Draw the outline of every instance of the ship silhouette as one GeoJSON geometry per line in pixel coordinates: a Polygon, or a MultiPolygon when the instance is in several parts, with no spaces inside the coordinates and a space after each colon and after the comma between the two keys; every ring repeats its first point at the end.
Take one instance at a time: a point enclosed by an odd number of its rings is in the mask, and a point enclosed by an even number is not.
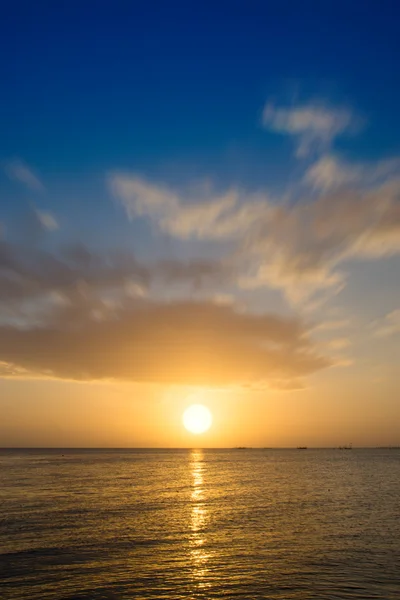
{"type": "Polygon", "coordinates": [[[352,445],[350,442],[350,444],[342,446],[339,446],[339,449],[342,450],[352,450],[352,445]]]}

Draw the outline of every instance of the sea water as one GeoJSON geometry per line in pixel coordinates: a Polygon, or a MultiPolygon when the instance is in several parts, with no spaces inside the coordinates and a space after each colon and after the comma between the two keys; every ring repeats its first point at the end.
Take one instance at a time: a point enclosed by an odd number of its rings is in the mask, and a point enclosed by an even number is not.
{"type": "Polygon", "coordinates": [[[285,600],[333,599],[400,599],[400,451],[395,449],[307,450],[232,449],[225,450],[4,450],[0,452],[0,596],[2,600],[164,599],[229,598],[285,600]]]}

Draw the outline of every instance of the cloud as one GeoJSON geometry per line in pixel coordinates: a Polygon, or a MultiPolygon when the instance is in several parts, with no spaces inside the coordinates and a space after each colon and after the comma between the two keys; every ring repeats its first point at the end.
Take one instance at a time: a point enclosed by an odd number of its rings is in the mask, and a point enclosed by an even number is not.
{"type": "Polygon", "coordinates": [[[36,213],[38,220],[44,229],[51,231],[57,230],[59,227],[59,225],[56,219],[51,213],[43,211],[37,210],[36,213]]]}
{"type": "Polygon", "coordinates": [[[76,320],[76,326],[71,328],[71,320],[62,318],[47,325],[22,329],[9,326],[0,327],[0,360],[13,371],[21,369],[48,377],[87,380],[107,379],[201,385],[231,385],[247,383],[266,382],[271,386],[284,387],[329,365],[328,361],[316,353],[300,322],[271,315],[253,315],[236,313],[231,307],[202,302],[160,303],[144,302],[129,309],[123,309],[110,318],[99,320],[88,319],[76,320]]]}
{"type": "Polygon", "coordinates": [[[349,347],[351,344],[351,342],[349,338],[334,338],[336,339],[329,340],[328,344],[327,342],[329,348],[333,350],[342,350],[349,347]]]}
{"type": "Polygon", "coordinates": [[[209,195],[205,201],[188,202],[183,195],[175,194],[163,186],[158,186],[129,175],[115,175],[111,180],[112,190],[131,218],[146,214],[155,227],[185,241],[191,239],[230,241],[223,262],[236,274],[239,287],[247,289],[269,287],[281,290],[292,304],[308,302],[312,296],[319,296],[314,302],[322,303],[333,294],[338,294],[346,284],[346,273],[339,267],[351,259],[374,260],[400,253],[400,180],[394,177],[392,171],[397,160],[380,162],[371,169],[374,183],[366,186],[360,184],[349,186],[350,181],[356,182],[360,175],[349,166],[347,176],[341,175],[342,187],[332,187],[332,178],[340,167],[329,165],[330,174],[321,175],[327,164],[320,165],[319,187],[324,188],[317,195],[311,194],[294,203],[285,202],[275,203],[265,194],[246,194],[233,189],[220,196],[209,195]]]}
{"type": "Polygon", "coordinates": [[[325,191],[336,187],[340,187],[359,182],[363,174],[363,170],[356,166],[351,167],[343,163],[333,156],[328,155],[323,157],[311,166],[307,171],[304,178],[305,182],[310,184],[317,189],[325,191]]]}
{"type": "Polygon", "coordinates": [[[351,327],[351,321],[347,319],[338,319],[332,320],[323,321],[317,324],[313,327],[313,331],[330,331],[340,329],[347,329],[351,327]]]}
{"type": "Polygon", "coordinates": [[[25,163],[19,159],[15,159],[5,164],[5,171],[9,178],[13,180],[17,181],[23,184],[28,188],[33,191],[42,191],[45,189],[43,184],[33,170],[25,163]]]}
{"type": "Polygon", "coordinates": [[[382,319],[374,323],[375,335],[378,337],[386,337],[398,334],[400,334],[400,309],[396,309],[388,314],[382,319]]]}
{"type": "Polygon", "coordinates": [[[343,161],[333,155],[325,155],[312,165],[306,172],[303,180],[315,188],[324,192],[337,188],[358,184],[364,187],[373,185],[389,176],[394,175],[400,171],[400,158],[380,161],[375,164],[350,164],[343,161]]]}
{"type": "Polygon", "coordinates": [[[253,385],[283,388],[300,387],[302,378],[329,365],[329,361],[318,354],[308,337],[306,327],[297,319],[287,319],[273,315],[253,315],[237,308],[234,297],[219,294],[218,289],[224,290],[234,275],[228,265],[217,261],[202,260],[182,261],[165,259],[146,263],[137,260],[132,254],[118,251],[103,253],[93,252],[84,244],[70,245],[49,251],[36,244],[19,246],[4,240],[0,242],[0,377],[17,377],[64,378],[89,381],[99,379],[164,382],[200,385],[241,385],[246,382],[253,385]],[[186,287],[182,296],[172,294],[176,285],[186,287]],[[196,293],[197,301],[181,299],[193,294],[191,290],[196,293]],[[161,300],[167,290],[170,300],[161,300]],[[199,300],[204,293],[210,300],[199,300]]]}
{"type": "Polygon", "coordinates": [[[296,153],[297,157],[303,157],[315,151],[323,151],[329,148],[337,137],[355,130],[360,123],[349,109],[329,107],[320,102],[288,107],[277,107],[271,103],[267,103],[264,108],[262,120],[265,128],[278,133],[291,136],[296,139],[296,153]]]}
{"type": "Polygon", "coordinates": [[[130,219],[145,216],[155,223],[160,230],[175,237],[182,239],[215,239],[219,240],[233,238],[250,227],[257,219],[260,214],[265,214],[266,209],[265,196],[261,201],[259,196],[247,197],[244,204],[239,190],[231,189],[220,195],[211,194],[209,189],[205,189],[200,193],[195,194],[188,192],[187,196],[171,190],[165,186],[152,184],[144,179],[128,173],[114,173],[109,178],[110,189],[119,203],[123,206],[130,219]]]}
{"type": "Polygon", "coordinates": [[[39,209],[34,205],[30,205],[28,209],[19,214],[17,218],[14,222],[14,226],[5,237],[11,239],[11,238],[25,247],[31,247],[32,250],[47,238],[49,233],[53,232],[60,228],[56,217],[50,212],[39,209]]]}
{"type": "Polygon", "coordinates": [[[337,267],[350,259],[371,260],[395,255],[400,252],[400,180],[395,179],[369,190],[347,189],[321,195],[315,199],[299,202],[295,205],[278,208],[273,216],[259,223],[249,235],[248,249],[254,256],[253,283],[263,285],[268,284],[284,290],[288,297],[295,301],[305,298],[319,290],[329,290],[331,294],[340,291],[346,283],[346,275],[337,267]]]}
{"type": "MultiPolygon", "coordinates": [[[[28,327],[46,322],[63,314],[63,318],[73,321],[89,318],[104,319],[113,315],[116,310],[129,303],[168,291],[169,298],[182,292],[189,294],[207,289],[212,294],[219,285],[223,285],[232,280],[232,274],[224,264],[209,260],[162,260],[147,262],[138,261],[132,253],[113,251],[98,253],[91,251],[85,244],[73,244],[50,251],[43,249],[32,236],[26,236],[22,245],[0,240],[0,323],[12,323],[19,327],[28,327]]],[[[31,226],[36,227],[35,221],[31,226]]]]}
{"type": "Polygon", "coordinates": [[[31,378],[35,378],[35,374],[31,372],[26,369],[19,367],[17,365],[1,361],[0,362],[0,378],[15,379],[31,378]]]}

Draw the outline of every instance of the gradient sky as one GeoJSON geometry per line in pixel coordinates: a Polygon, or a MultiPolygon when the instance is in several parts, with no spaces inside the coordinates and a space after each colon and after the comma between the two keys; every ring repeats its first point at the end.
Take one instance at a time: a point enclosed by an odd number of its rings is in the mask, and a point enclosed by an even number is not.
{"type": "Polygon", "coordinates": [[[264,2],[88,2],[14,2],[3,9],[0,30],[2,96],[0,121],[0,446],[274,446],[389,445],[400,444],[399,366],[400,360],[400,83],[399,4],[394,2],[287,2],[274,6],[264,2]],[[180,414],[193,401],[207,404],[215,417],[212,429],[198,439],[183,430],[180,414]]]}

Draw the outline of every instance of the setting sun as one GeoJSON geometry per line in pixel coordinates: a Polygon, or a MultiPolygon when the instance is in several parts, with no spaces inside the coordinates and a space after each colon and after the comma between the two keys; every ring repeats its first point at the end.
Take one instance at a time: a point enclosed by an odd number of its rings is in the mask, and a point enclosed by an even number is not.
{"type": "Polygon", "coordinates": [[[199,434],[203,433],[209,429],[212,423],[212,416],[210,410],[206,406],[199,404],[195,404],[188,407],[185,411],[183,415],[183,423],[186,429],[190,432],[194,434],[199,434]]]}

